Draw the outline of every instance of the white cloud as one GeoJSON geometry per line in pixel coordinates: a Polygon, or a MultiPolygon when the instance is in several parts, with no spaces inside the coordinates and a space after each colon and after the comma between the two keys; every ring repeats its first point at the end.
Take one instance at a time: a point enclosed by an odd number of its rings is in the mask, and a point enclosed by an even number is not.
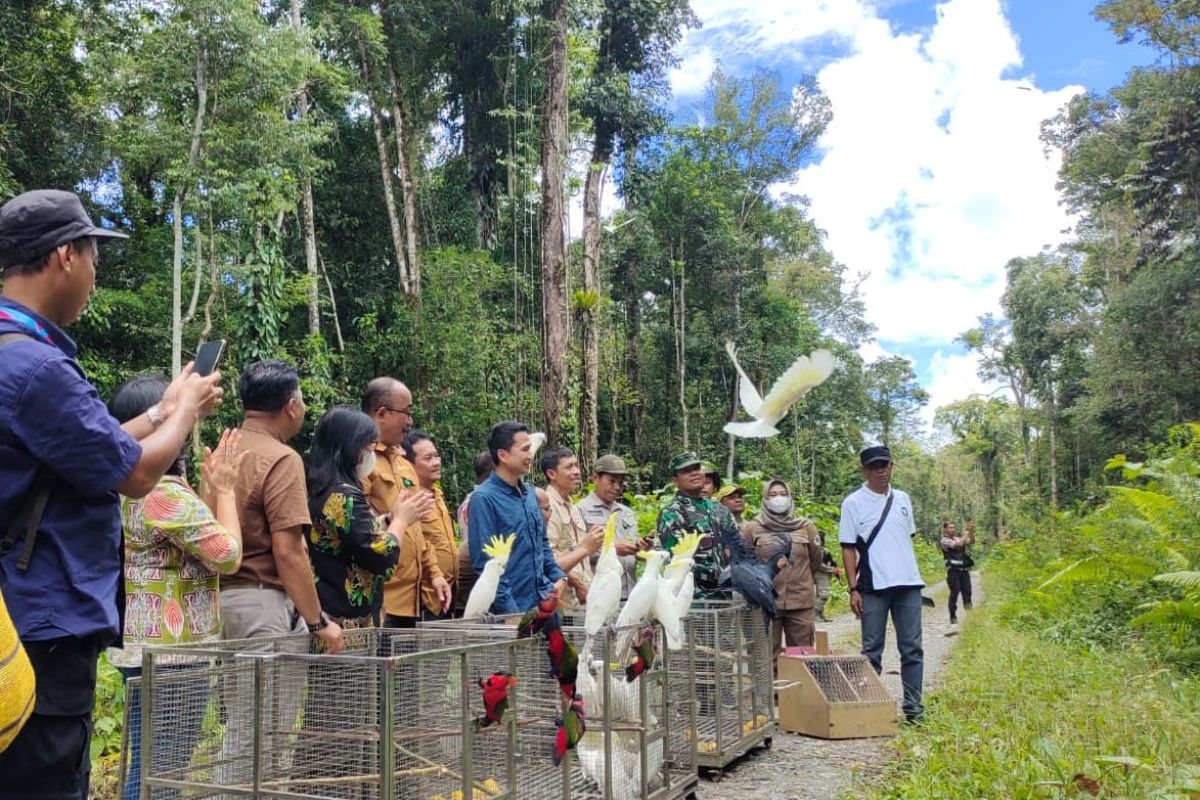
{"type": "MultiPolygon", "coordinates": [[[[877,15],[870,0],[699,0],[694,5],[705,27],[686,36],[681,53],[685,64],[700,64],[701,54],[714,52],[741,72],[759,66],[815,69],[835,116],[819,143],[819,158],[777,191],[808,196],[812,216],[827,233],[830,248],[851,274],[870,273],[863,287],[868,317],[892,351],[938,348],[954,352],[953,340],[982,314],[997,311],[1007,261],[1063,241],[1073,222],[1060,205],[1055,184],[1059,155],[1046,155],[1039,137],[1041,124],[1084,87],[1042,90],[1020,74],[1020,46],[1003,12],[1002,0],[947,0],[937,5],[936,23],[922,33],[900,33],[877,15]]],[[[918,372],[938,404],[962,397],[954,386],[974,386],[974,357],[939,352],[927,363],[917,363],[918,372]]]]}
{"type": "Polygon", "coordinates": [[[939,349],[931,358],[929,368],[930,377],[925,387],[930,395],[930,401],[921,413],[928,427],[932,428],[932,422],[937,409],[956,401],[975,396],[988,397],[1008,397],[1007,389],[999,382],[985,382],[978,377],[978,355],[974,353],[952,352],[948,355],[939,349]]]}

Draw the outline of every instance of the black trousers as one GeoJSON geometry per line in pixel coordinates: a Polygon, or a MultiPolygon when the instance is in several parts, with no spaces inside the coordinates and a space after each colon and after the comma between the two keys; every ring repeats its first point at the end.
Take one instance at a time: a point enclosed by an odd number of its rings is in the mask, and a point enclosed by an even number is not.
{"type": "Polygon", "coordinates": [[[23,642],[37,680],[34,712],[21,732],[0,756],[0,800],[87,800],[90,774],[90,743],[98,657],[103,647],[99,637],[81,638],[67,637],[54,640],[23,642]]]}
{"type": "Polygon", "coordinates": [[[947,570],[947,583],[949,590],[949,613],[951,617],[956,617],[957,603],[960,593],[965,608],[972,608],[972,584],[969,570],[950,566],[947,570]]]}

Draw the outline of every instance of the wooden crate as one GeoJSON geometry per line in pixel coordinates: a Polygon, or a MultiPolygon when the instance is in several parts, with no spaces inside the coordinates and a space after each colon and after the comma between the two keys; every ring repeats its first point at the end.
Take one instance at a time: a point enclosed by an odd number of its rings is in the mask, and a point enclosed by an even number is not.
{"type": "Polygon", "coordinates": [[[897,732],[898,716],[896,703],[863,656],[828,656],[824,655],[794,656],[781,655],[778,662],[779,698],[778,726],[783,730],[829,739],[861,738],[893,735],[897,732]]]}

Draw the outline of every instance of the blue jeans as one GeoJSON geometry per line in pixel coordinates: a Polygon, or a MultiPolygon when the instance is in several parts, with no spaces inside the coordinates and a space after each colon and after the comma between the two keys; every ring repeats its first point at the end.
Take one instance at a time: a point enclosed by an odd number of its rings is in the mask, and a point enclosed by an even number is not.
{"type": "Polygon", "coordinates": [[[886,640],[887,617],[890,612],[896,633],[901,663],[901,678],[903,690],[902,709],[908,719],[920,718],[923,714],[922,696],[923,668],[921,591],[918,587],[887,591],[862,593],[863,612],[861,620],[862,642],[862,654],[866,656],[877,673],[882,671],[882,655],[886,640]]]}
{"type": "MultiPolygon", "coordinates": [[[[155,771],[160,776],[165,768],[171,770],[171,779],[186,779],[186,766],[199,740],[208,705],[210,691],[206,677],[190,680],[176,681],[168,679],[167,684],[159,684],[155,691],[155,708],[161,710],[164,721],[169,714],[170,722],[155,727],[155,771]]],[[[128,685],[128,679],[141,676],[141,668],[118,668],[126,682],[126,702],[129,714],[129,727],[128,736],[130,759],[123,800],[140,800],[142,768],[141,749],[141,710],[140,684],[135,688],[128,685]]],[[[181,797],[178,789],[158,788],[152,790],[149,796],[155,800],[181,797]]],[[[203,668],[181,665],[167,668],[171,672],[203,668]]]]}

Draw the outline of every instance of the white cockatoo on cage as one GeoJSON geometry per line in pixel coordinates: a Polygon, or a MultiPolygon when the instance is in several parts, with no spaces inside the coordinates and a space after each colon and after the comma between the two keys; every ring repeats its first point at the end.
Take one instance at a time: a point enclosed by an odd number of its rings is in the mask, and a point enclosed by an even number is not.
{"type": "Polygon", "coordinates": [[[495,599],[499,583],[515,542],[515,533],[505,537],[493,536],[482,548],[489,558],[468,597],[463,616],[464,620],[482,617],[487,613],[495,599]]]}
{"type": "Polygon", "coordinates": [[[754,420],[750,422],[729,422],[724,427],[725,433],[744,438],[769,438],[779,433],[775,425],[786,416],[791,407],[812,389],[825,381],[837,366],[837,361],[830,351],[821,348],[806,356],[800,356],[776,381],[764,399],[737,361],[735,344],[727,340],[725,347],[739,375],[739,394],[742,407],[754,420]]]}
{"type": "Polygon", "coordinates": [[[663,570],[663,582],[670,590],[672,594],[677,594],[682,586],[686,576],[690,575],[694,566],[693,556],[699,547],[703,537],[699,532],[689,532],[682,535],[672,548],[672,556],[670,561],[663,570]]]}
{"type": "Polygon", "coordinates": [[[666,551],[658,550],[641,551],[637,557],[645,560],[645,568],[642,575],[631,591],[625,604],[618,615],[616,626],[622,628],[639,625],[652,618],[658,594],[658,589],[663,563],[667,555],[666,551]]]}
{"type": "Polygon", "coordinates": [[[605,530],[600,553],[589,590],[585,607],[584,627],[590,638],[595,635],[615,615],[620,604],[624,568],[616,552],[615,546],[617,514],[613,513],[609,517],[605,530]]]}
{"type": "Polygon", "coordinates": [[[663,625],[669,650],[678,650],[684,642],[682,620],[689,613],[694,591],[694,582],[692,571],[694,564],[693,557],[702,539],[701,533],[691,532],[683,535],[672,549],[672,560],[665,566],[658,588],[655,610],[655,615],[663,625]]]}

